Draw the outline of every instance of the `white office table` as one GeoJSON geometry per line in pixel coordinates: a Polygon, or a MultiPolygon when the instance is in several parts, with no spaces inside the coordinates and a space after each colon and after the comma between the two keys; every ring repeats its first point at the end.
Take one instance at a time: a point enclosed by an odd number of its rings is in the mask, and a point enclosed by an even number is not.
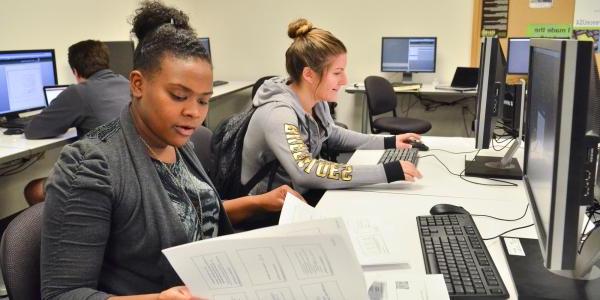
{"type": "Polygon", "coordinates": [[[6,129],[2,128],[0,131],[0,163],[4,163],[13,160],[36,154],[47,150],[65,145],[77,139],[76,128],[71,128],[64,134],[55,138],[34,140],[29,140],[25,138],[24,134],[14,135],[4,135],[3,133],[6,129]]]}
{"type": "MultiPolygon", "coordinates": [[[[407,258],[410,262],[410,267],[399,272],[416,272],[424,274],[425,270],[416,220],[417,216],[430,214],[429,210],[434,204],[447,203],[462,206],[473,214],[486,214],[501,218],[513,219],[522,216],[527,204],[527,198],[523,187],[505,187],[481,186],[466,182],[449,173],[440,165],[437,171],[435,164],[440,164],[434,159],[430,161],[423,158],[418,166],[424,173],[425,178],[415,183],[391,184],[387,186],[375,185],[370,188],[348,190],[326,191],[316,208],[323,214],[331,216],[367,216],[381,218],[387,221],[405,246],[407,258]]],[[[491,237],[513,228],[533,223],[529,210],[527,214],[521,221],[505,222],[482,217],[473,217],[482,237],[491,237]]],[[[485,243],[512,299],[517,299],[515,289],[500,241],[498,237],[485,243]]],[[[473,150],[474,140],[466,138],[439,138],[429,137],[422,140],[432,148],[445,145],[451,151],[473,150]]],[[[440,158],[451,168],[458,172],[465,157],[461,155],[440,155],[440,158]]],[[[350,161],[366,160],[368,156],[375,161],[379,158],[375,151],[357,151],[350,161]]],[[[538,238],[533,227],[511,232],[508,236],[531,238],[538,238]]],[[[378,272],[367,268],[367,272],[378,272]]]]}
{"type": "MultiPolygon", "coordinates": [[[[521,180],[504,180],[518,186],[499,186],[492,189],[488,186],[469,183],[455,175],[451,175],[440,162],[430,155],[434,155],[450,169],[453,173],[458,174],[465,169],[465,158],[471,160],[476,153],[474,148],[475,142],[473,138],[453,137],[438,137],[422,136],[422,142],[428,146],[431,150],[418,152],[420,157],[417,168],[424,177],[413,183],[401,181],[387,184],[378,184],[365,186],[352,189],[353,190],[407,194],[444,197],[450,194],[454,197],[472,198],[475,194],[478,198],[500,200],[510,203],[524,195],[524,189],[521,180]],[[453,154],[434,149],[441,149],[456,152],[470,152],[467,154],[453,154]]],[[[384,150],[357,150],[348,162],[349,164],[358,165],[364,164],[369,165],[377,164],[384,150]]],[[[480,151],[478,155],[495,156],[502,157],[509,147],[500,152],[489,149],[480,151]]],[[[467,177],[467,179],[476,182],[488,184],[505,184],[482,178],[467,177]]],[[[516,157],[522,167],[523,149],[518,149],[516,157]]],[[[502,148],[506,143],[497,145],[497,148],[502,148]]]]}
{"type": "MultiPolygon", "coordinates": [[[[422,84],[421,88],[417,90],[400,90],[399,88],[395,88],[395,93],[398,94],[422,96],[424,95],[437,96],[455,96],[472,97],[475,99],[477,95],[477,91],[466,91],[466,92],[447,90],[442,90],[436,89],[433,84],[422,84]]],[[[368,110],[366,96],[366,90],[364,84],[360,83],[356,83],[348,86],[345,89],[346,92],[352,94],[361,94],[362,110],[362,115],[361,132],[366,133],[368,126],[368,110]]]]}

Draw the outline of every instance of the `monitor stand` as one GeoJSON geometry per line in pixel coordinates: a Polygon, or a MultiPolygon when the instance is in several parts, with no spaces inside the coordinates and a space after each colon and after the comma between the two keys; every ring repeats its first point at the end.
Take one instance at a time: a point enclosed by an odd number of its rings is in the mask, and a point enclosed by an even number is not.
{"type": "Polygon", "coordinates": [[[7,114],[4,116],[5,120],[4,122],[0,122],[0,127],[3,128],[23,128],[26,126],[27,122],[26,120],[19,117],[19,113],[9,113],[11,114],[7,114]]]}
{"type": "Polygon", "coordinates": [[[402,75],[402,79],[401,83],[404,84],[414,84],[413,77],[412,78],[413,73],[411,72],[403,72],[402,75]]]}
{"type": "Polygon", "coordinates": [[[508,238],[500,237],[501,243],[518,295],[518,299],[579,299],[583,300],[590,299],[600,299],[600,279],[584,280],[569,278],[554,273],[544,267],[543,260],[538,240],[534,239],[518,238],[508,238]],[[512,254],[508,251],[505,239],[518,239],[525,255],[516,255],[512,254]]]}
{"type": "Polygon", "coordinates": [[[517,138],[504,157],[476,156],[474,160],[465,160],[465,176],[489,178],[516,179],[522,179],[523,173],[519,163],[513,156],[521,145],[520,138],[517,138]]]}

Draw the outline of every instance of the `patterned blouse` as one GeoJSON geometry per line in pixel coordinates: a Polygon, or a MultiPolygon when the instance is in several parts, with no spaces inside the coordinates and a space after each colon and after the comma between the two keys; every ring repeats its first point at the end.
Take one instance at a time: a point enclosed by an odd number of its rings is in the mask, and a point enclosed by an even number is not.
{"type": "Polygon", "coordinates": [[[153,159],[152,160],[160,178],[163,186],[169,196],[172,205],[179,217],[185,229],[190,242],[209,238],[216,237],[218,233],[218,225],[219,209],[218,198],[214,190],[205,182],[191,173],[177,149],[176,154],[176,162],[172,164],[167,164],[157,160],[153,159]]]}

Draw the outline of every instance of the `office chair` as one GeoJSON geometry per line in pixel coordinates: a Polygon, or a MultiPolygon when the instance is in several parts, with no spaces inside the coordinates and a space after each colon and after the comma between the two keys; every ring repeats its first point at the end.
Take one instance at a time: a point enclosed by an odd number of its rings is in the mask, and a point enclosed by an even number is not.
{"type": "Polygon", "coordinates": [[[251,98],[253,99],[256,93],[260,87],[266,80],[276,77],[277,76],[271,75],[269,76],[265,76],[258,79],[253,86],[251,94],[251,98]]]}
{"type": "Polygon", "coordinates": [[[392,86],[388,80],[382,77],[376,76],[369,76],[364,81],[366,92],[369,111],[369,120],[372,133],[388,132],[392,134],[398,134],[411,132],[421,134],[428,132],[432,126],[430,122],[419,119],[402,117],[398,117],[396,113],[396,104],[397,100],[396,95],[392,86]],[[381,117],[374,119],[375,116],[392,111],[394,117],[381,117]]]}
{"type": "Polygon", "coordinates": [[[40,251],[41,239],[42,219],[44,203],[42,202],[28,208],[16,217],[9,225],[3,235],[0,244],[0,264],[3,277],[7,288],[9,299],[40,299],[40,251]]]}
{"type": "Polygon", "coordinates": [[[190,142],[194,145],[194,151],[201,163],[207,173],[210,174],[209,170],[212,166],[213,162],[211,147],[211,140],[213,133],[208,127],[201,126],[197,128],[190,138],[190,142]]]}

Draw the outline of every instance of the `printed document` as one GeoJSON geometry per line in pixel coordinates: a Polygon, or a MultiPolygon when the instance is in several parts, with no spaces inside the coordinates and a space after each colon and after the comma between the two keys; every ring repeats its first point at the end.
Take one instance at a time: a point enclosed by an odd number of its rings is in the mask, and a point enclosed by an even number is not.
{"type": "MultiPolygon", "coordinates": [[[[389,227],[383,222],[386,220],[364,217],[344,217],[343,219],[348,229],[351,244],[355,251],[359,262],[363,266],[390,265],[408,264],[407,257],[402,250],[402,246],[399,239],[394,238],[393,234],[389,227]]],[[[288,193],[284,202],[279,222],[279,225],[326,218],[319,214],[317,210],[291,194],[288,193]]]]}

